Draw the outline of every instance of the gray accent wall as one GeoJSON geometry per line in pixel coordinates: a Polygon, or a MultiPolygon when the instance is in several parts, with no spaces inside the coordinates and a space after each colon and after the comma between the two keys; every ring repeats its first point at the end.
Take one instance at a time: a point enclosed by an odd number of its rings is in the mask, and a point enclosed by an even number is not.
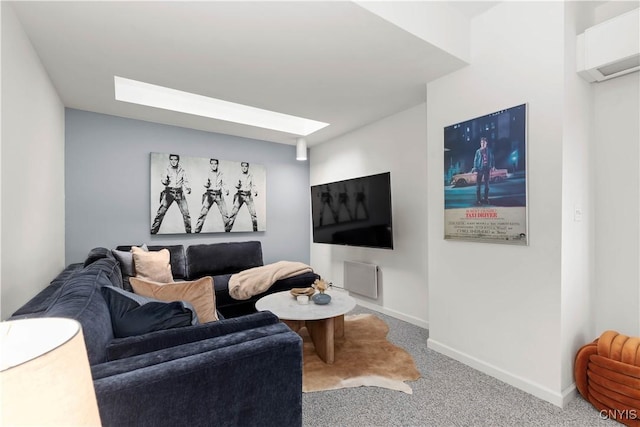
{"type": "MultiPolygon", "coordinates": [[[[309,263],[310,239],[309,163],[295,161],[295,146],[243,138],[71,109],[66,109],[65,184],[66,232],[66,263],[83,262],[90,248],[99,247],[113,248],[121,244],[182,244],[186,245],[235,241],[258,240],[262,242],[264,263],[287,260],[309,263]],[[266,172],[266,193],[267,229],[263,232],[242,232],[198,234],[150,235],[150,152],[175,153],[185,156],[214,158],[265,165],[266,172]]],[[[189,206],[194,228],[201,206],[189,206]]],[[[214,205],[209,215],[219,214],[214,205]]],[[[194,193],[201,191],[196,185],[192,185],[194,193]]]]}

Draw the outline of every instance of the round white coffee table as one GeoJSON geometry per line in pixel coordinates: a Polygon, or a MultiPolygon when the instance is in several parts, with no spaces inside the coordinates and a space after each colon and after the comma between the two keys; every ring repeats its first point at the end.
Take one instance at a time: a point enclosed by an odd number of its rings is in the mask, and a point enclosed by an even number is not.
{"type": "Polygon", "coordinates": [[[288,290],[267,295],[258,300],[255,306],[258,311],[270,311],[276,315],[294,331],[299,331],[302,327],[306,326],[317,353],[324,362],[330,364],[334,362],[334,338],[344,336],[344,314],[352,310],[356,304],[355,300],[345,292],[339,291],[327,291],[326,293],[332,297],[330,303],[325,305],[317,305],[310,300],[308,304],[300,304],[288,290]]]}

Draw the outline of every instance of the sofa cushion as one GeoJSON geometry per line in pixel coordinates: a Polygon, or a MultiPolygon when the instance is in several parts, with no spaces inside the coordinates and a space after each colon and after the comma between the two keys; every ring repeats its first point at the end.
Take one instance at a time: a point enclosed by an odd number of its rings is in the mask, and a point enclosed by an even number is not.
{"type": "MultiPolygon", "coordinates": [[[[129,278],[132,276],[135,276],[135,272],[133,262],[133,255],[131,252],[131,246],[119,246],[115,249],[111,251],[120,264],[122,272],[123,289],[132,292],[132,288],[129,282],[129,278]]],[[[146,244],[144,244],[137,246],[144,250],[148,251],[146,244]]]]}
{"type": "MultiPolygon", "coordinates": [[[[139,247],[145,248],[150,251],[158,251],[162,249],[167,249],[170,253],[170,260],[172,272],[174,279],[186,279],[186,265],[185,250],[183,245],[151,245],[147,246],[146,244],[139,247]]],[[[121,245],[116,247],[117,251],[129,253],[132,245],[121,245]]],[[[135,272],[133,272],[127,276],[135,276],[135,272]]]]}
{"type": "Polygon", "coordinates": [[[200,323],[204,323],[218,320],[215,305],[215,295],[213,291],[213,279],[210,277],[206,277],[193,281],[189,281],[177,282],[165,284],[141,279],[133,276],[130,280],[132,286],[136,294],[164,301],[187,301],[193,306],[197,314],[200,323]]]}
{"type": "Polygon", "coordinates": [[[131,276],[135,275],[133,268],[133,256],[131,252],[123,251],[118,250],[114,249],[113,252],[114,255],[119,262],[120,263],[123,276],[131,276]]]}
{"type": "Polygon", "coordinates": [[[151,245],[148,247],[149,251],[159,251],[163,249],[167,249],[170,253],[170,259],[172,274],[174,279],[186,279],[186,263],[185,250],[183,245],[169,245],[165,246],[151,245]]]}
{"type": "Polygon", "coordinates": [[[159,251],[151,252],[146,252],[141,249],[136,247],[132,247],[134,266],[137,278],[149,280],[162,283],[168,283],[173,282],[173,278],[171,270],[170,259],[170,253],[166,248],[159,251]]]}
{"type": "Polygon", "coordinates": [[[85,268],[65,282],[51,305],[44,313],[43,317],[62,317],[76,320],[81,324],[90,364],[92,365],[106,361],[106,352],[107,346],[114,337],[111,322],[109,309],[106,302],[100,292],[100,287],[112,285],[104,270],[85,268]]]}
{"type": "MultiPolygon", "coordinates": [[[[220,293],[226,293],[228,296],[228,287],[229,281],[232,275],[233,274],[224,274],[222,275],[217,275],[213,277],[214,285],[214,289],[217,295],[220,293]]],[[[217,301],[217,305],[221,305],[221,301],[217,301]]]]}
{"type": "Polygon", "coordinates": [[[187,269],[188,278],[191,280],[205,276],[213,276],[225,274],[232,274],[250,268],[261,266],[263,265],[261,242],[257,241],[249,241],[247,242],[236,242],[209,244],[191,245],[186,249],[187,269]]]}
{"type": "Polygon", "coordinates": [[[69,265],[50,282],[50,284],[25,304],[12,314],[12,317],[24,317],[30,314],[41,313],[48,309],[51,304],[55,299],[63,284],[71,277],[83,269],[83,263],[75,263],[69,265]]]}
{"type": "Polygon", "coordinates": [[[154,332],[142,335],[116,339],[109,344],[108,351],[108,360],[114,360],[152,352],[184,344],[208,339],[246,330],[279,323],[279,318],[269,311],[263,311],[232,319],[223,319],[217,322],[212,322],[205,324],[201,324],[185,329],[174,329],[154,332]]]}
{"type": "Polygon", "coordinates": [[[197,317],[194,310],[182,302],[165,302],[154,300],[137,295],[112,286],[106,286],[101,289],[102,294],[107,302],[111,315],[111,321],[115,337],[120,338],[144,334],[155,331],[187,326],[192,326],[194,319],[197,323],[197,317]]]}

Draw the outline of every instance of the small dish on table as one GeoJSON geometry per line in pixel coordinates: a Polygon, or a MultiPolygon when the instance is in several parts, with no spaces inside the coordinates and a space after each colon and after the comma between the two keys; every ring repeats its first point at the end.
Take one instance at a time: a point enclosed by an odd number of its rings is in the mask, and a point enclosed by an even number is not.
{"type": "Polygon", "coordinates": [[[315,293],[315,289],[312,287],[309,287],[305,288],[291,288],[290,293],[295,297],[302,296],[306,296],[310,297],[315,293]]]}

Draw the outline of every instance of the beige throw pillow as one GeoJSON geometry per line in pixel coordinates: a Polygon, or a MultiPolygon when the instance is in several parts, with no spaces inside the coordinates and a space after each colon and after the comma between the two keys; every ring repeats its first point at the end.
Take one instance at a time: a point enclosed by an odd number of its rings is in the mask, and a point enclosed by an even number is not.
{"type": "Polygon", "coordinates": [[[205,323],[218,320],[217,313],[215,307],[215,296],[212,277],[208,276],[194,281],[186,281],[163,284],[134,277],[130,278],[130,282],[136,294],[168,302],[177,301],[187,301],[194,307],[200,323],[205,323]]]}
{"type": "Polygon", "coordinates": [[[168,283],[173,282],[173,279],[170,262],[170,253],[167,248],[159,251],[151,251],[147,252],[137,247],[132,247],[131,250],[133,257],[134,270],[137,278],[145,279],[161,283],[168,283]]]}

